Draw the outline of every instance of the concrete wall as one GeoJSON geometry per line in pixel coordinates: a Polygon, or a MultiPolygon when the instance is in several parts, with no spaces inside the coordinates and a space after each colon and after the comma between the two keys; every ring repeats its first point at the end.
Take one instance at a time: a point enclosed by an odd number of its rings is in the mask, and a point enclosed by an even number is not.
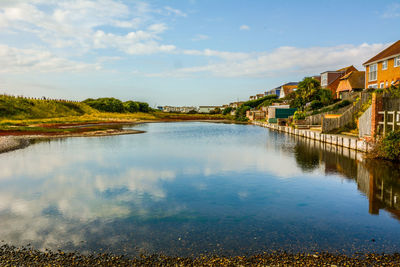
{"type": "Polygon", "coordinates": [[[372,108],[372,104],[363,114],[359,119],[358,123],[359,133],[359,137],[363,137],[367,136],[371,137],[371,132],[372,108]]]}
{"type": "Polygon", "coordinates": [[[294,135],[314,140],[319,141],[328,145],[341,147],[356,151],[364,152],[368,152],[372,149],[371,145],[367,142],[363,140],[359,140],[358,138],[346,136],[331,134],[326,134],[315,132],[310,130],[296,129],[286,126],[280,126],[276,124],[271,124],[257,121],[252,123],[253,124],[283,132],[294,135]]]}
{"type": "Polygon", "coordinates": [[[307,125],[321,125],[323,117],[327,114],[341,114],[343,113],[350,108],[351,108],[350,104],[349,106],[344,107],[337,110],[314,115],[306,117],[306,119],[305,120],[307,125]]]}

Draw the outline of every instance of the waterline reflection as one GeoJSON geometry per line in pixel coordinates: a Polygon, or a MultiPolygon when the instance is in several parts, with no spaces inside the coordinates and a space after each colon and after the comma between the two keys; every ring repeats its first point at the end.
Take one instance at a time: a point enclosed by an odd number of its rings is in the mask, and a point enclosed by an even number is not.
{"type": "Polygon", "coordinates": [[[26,149],[0,155],[0,206],[0,238],[9,244],[22,245],[30,243],[37,248],[76,250],[83,252],[104,251],[134,255],[141,253],[160,253],[184,255],[197,255],[201,253],[216,253],[233,255],[279,249],[299,251],[322,250],[350,252],[368,250],[391,252],[399,250],[399,221],[399,173],[393,171],[396,166],[363,160],[360,154],[346,150],[252,126],[204,123],[169,123],[165,124],[144,124],[136,127],[148,133],[138,135],[92,138],[73,138],[36,144],[26,149]]]}

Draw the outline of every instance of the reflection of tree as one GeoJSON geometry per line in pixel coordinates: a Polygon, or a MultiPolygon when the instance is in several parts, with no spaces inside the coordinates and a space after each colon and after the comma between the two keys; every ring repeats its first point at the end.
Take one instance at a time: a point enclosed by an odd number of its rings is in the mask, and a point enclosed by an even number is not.
{"type": "Polygon", "coordinates": [[[306,172],[310,172],[318,168],[320,159],[320,155],[318,151],[314,148],[302,142],[298,142],[294,149],[295,157],[296,161],[298,165],[302,170],[306,172]]]}

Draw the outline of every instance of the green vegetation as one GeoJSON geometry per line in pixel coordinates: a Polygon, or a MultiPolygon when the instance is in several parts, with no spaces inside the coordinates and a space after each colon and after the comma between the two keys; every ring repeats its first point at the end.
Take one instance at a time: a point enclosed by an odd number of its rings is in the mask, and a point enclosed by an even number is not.
{"type": "Polygon", "coordinates": [[[241,105],[243,106],[247,106],[251,108],[255,108],[262,104],[266,101],[277,100],[278,98],[278,96],[276,95],[269,95],[255,100],[251,100],[246,102],[241,105]]]}
{"type": "Polygon", "coordinates": [[[326,89],[322,89],[319,81],[314,79],[310,77],[306,77],[299,83],[296,91],[287,96],[287,100],[289,101],[291,108],[297,108],[303,111],[306,110],[307,104],[310,102],[309,109],[316,110],[333,103],[333,99],[331,91],[326,89]]]}
{"type": "Polygon", "coordinates": [[[238,121],[246,121],[248,120],[246,116],[246,112],[251,109],[251,107],[244,104],[240,106],[236,111],[235,116],[235,120],[238,121]]]}
{"type": "Polygon", "coordinates": [[[223,116],[224,115],[229,115],[233,109],[232,107],[228,107],[226,108],[222,111],[223,116]]]}
{"type": "Polygon", "coordinates": [[[373,152],[374,152],[375,157],[389,160],[394,161],[400,161],[400,130],[399,130],[388,133],[385,137],[378,141],[373,152]]]}
{"type": "Polygon", "coordinates": [[[21,97],[17,97],[4,95],[0,95],[0,119],[13,119],[17,120],[22,119],[27,119],[50,118],[56,117],[79,116],[86,114],[92,114],[98,111],[83,103],[58,100],[32,99],[21,97]]]}
{"type": "Polygon", "coordinates": [[[97,110],[103,112],[126,113],[126,112],[133,113],[138,112],[142,112],[146,113],[151,111],[150,107],[149,107],[148,103],[131,101],[122,102],[121,100],[113,98],[104,98],[92,99],[90,98],[85,100],[82,102],[97,110]]]}

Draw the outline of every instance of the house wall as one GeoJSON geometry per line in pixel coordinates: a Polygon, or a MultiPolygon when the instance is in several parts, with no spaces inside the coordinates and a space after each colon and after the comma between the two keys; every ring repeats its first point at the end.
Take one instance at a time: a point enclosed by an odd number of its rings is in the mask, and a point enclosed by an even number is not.
{"type": "Polygon", "coordinates": [[[388,65],[387,70],[382,70],[382,61],[377,64],[377,80],[375,81],[370,81],[369,78],[369,73],[370,65],[374,65],[373,64],[367,65],[366,68],[365,80],[366,82],[366,88],[367,88],[371,85],[377,84],[379,89],[380,84],[383,83],[385,84],[385,89],[386,87],[386,82],[388,82],[388,86],[390,86],[392,81],[396,81],[396,80],[400,79],[400,66],[398,67],[394,67],[394,58],[392,58],[388,60],[388,65]]]}

